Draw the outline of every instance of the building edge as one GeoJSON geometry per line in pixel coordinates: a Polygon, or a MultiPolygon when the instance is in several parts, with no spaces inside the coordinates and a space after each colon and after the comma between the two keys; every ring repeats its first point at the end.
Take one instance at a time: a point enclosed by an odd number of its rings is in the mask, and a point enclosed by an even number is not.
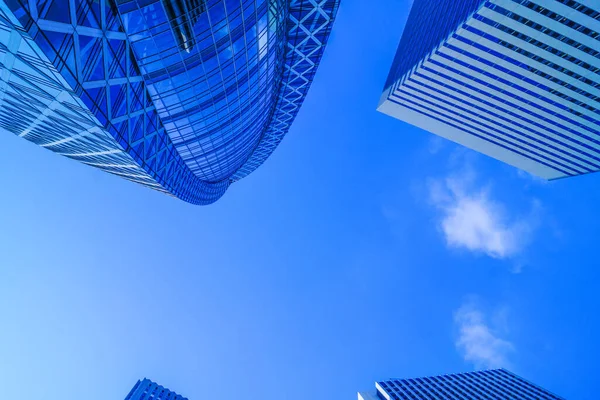
{"type": "Polygon", "coordinates": [[[318,2],[314,0],[291,0],[287,17],[287,41],[283,75],[278,92],[277,100],[273,109],[271,118],[255,148],[246,161],[232,176],[231,182],[235,182],[249,175],[264,163],[278,146],[289,130],[299,111],[307,95],[323,55],[329,39],[341,0],[327,0],[318,2]],[[307,68],[303,63],[309,63],[307,68]]]}
{"type": "MultiPolygon", "coordinates": [[[[90,124],[96,124],[94,131],[86,130],[62,139],[63,143],[70,143],[71,149],[76,153],[60,154],[145,186],[174,196],[191,204],[200,205],[211,204],[223,196],[231,181],[209,182],[203,181],[191,172],[174,147],[171,140],[162,127],[152,134],[161,137],[152,139],[164,142],[165,161],[162,168],[156,168],[156,153],[153,161],[148,159],[144,145],[145,137],[135,143],[124,133],[115,127],[112,121],[103,117],[106,121],[104,126],[99,119],[99,114],[93,112],[86,103],[84,96],[90,97],[77,79],[65,67],[59,72],[49,60],[54,59],[66,63],[61,54],[52,46],[47,45],[42,49],[31,34],[45,38],[48,23],[43,27],[39,25],[37,12],[30,13],[31,4],[26,5],[19,0],[10,1],[0,0],[0,9],[6,16],[5,20],[10,24],[4,28],[10,31],[2,38],[9,40],[14,31],[20,35],[23,43],[31,48],[40,65],[44,65],[49,71],[40,75],[47,79],[49,74],[55,79],[48,79],[49,84],[60,85],[61,89],[73,96],[77,106],[86,111],[80,112],[90,118],[90,124]],[[85,136],[97,135],[93,139],[101,140],[105,146],[109,147],[108,151],[125,166],[135,171],[136,175],[119,173],[98,163],[81,159],[79,155],[94,156],[87,151],[91,141],[85,140],[85,136]],[[73,88],[70,82],[74,82],[77,88],[73,88]]],[[[11,51],[10,43],[5,43],[6,51],[11,54],[18,51],[18,48],[11,51]]],[[[121,18],[116,11],[114,16],[122,27],[121,18]]],[[[11,132],[23,137],[24,129],[21,133],[11,132]]],[[[51,110],[49,106],[42,114],[51,110]]],[[[163,125],[157,115],[158,124],[163,125]]],[[[105,6],[107,0],[100,2],[105,6]]],[[[51,149],[47,144],[41,146],[51,149]]],[[[104,12],[111,7],[104,7],[104,12]]]]}

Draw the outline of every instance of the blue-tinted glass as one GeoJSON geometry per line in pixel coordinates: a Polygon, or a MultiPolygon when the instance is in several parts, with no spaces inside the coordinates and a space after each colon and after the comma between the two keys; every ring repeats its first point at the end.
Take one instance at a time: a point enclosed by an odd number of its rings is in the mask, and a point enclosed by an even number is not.
{"type": "Polygon", "coordinates": [[[126,400],[142,400],[146,399],[159,400],[186,400],[188,399],[147,379],[145,379],[137,382],[125,399],[126,400]]]}
{"type": "Polygon", "coordinates": [[[389,87],[395,80],[401,77],[412,68],[429,53],[472,13],[486,1],[484,0],[415,0],[411,9],[390,73],[386,82],[385,88],[389,87]]]}
{"type": "Polygon", "coordinates": [[[535,385],[504,369],[490,370],[422,378],[391,380],[378,383],[378,390],[385,392],[380,394],[381,399],[388,397],[394,400],[414,400],[431,399],[460,400],[499,399],[530,400],[565,400],[560,397],[540,387],[535,385]]]}
{"type": "MultiPolygon", "coordinates": [[[[35,136],[35,140],[50,140],[48,148],[193,203],[208,204],[219,198],[231,183],[253,171],[270,155],[289,128],[305,96],[325,46],[340,0],[315,1],[309,0],[125,0],[117,1],[77,0],[73,16],[68,0],[0,0],[0,5],[8,20],[7,31],[15,30],[14,25],[18,18],[26,29],[21,36],[31,35],[41,64],[46,63],[40,72],[60,80],[61,90],[74,91],[74,101],[93,113],[94,132],[61,130],[61,125],[72,126],[72,119],[60,110],[47,119],[57,126],[44,126],[47,138],[35,136]],[[91,143],[100,134],[106,135],[103,151],[90,151],[91,143]],[[301,66],[297,61],[309,56],[311,65],[301,66]],[[314,34],[320,44],[316,48],[309,39],[314,34]],[[50,131],[63,136],[54,142],[50,131]]],[[[12,121],[11,131],[34,141],[34,135],[22,135],[28,128],[26,115],[27,103],[22,103],[19,121],[12,121]]],[[[35,109],[34,114],[46,111],[35,109]]]]}

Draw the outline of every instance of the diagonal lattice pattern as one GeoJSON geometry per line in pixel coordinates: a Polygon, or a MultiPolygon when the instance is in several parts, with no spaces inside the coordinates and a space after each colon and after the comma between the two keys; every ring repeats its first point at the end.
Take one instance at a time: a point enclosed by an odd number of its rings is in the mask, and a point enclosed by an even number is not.
{"type": "MultiPolygon", "coordinates": [[[[159,188],[193,204],[208,204],[219,198],[227,188],[228,182],[213,184],[202,181],[189,171],[166,134],[129,50],[129,45],[117,12],[110,2],[103,0],[76,1],[72,0],[34,1],[9,0],[8,5],[35,43],[60,74],[66,83],[94,115],[107,132],[114,138],[121,150],[132,158],[135,164],[147,173],[153,180],[152,188],[159,188]]],[[[71,139],[71,144],[84,154],[90,153],[86,142],[71,139]]],[[[58,124],[68,124],[65,118],[58,124]]]]}
{"type": "Polygon", "coordinates": [[[171,3],[161,0],[119,0],[117,4],[138,65],[150,92],[158,113],[169,135],[190,169],[203,180],[218,181],[229,178],[244,162],[257,143],[270,119],[269,111],[274,105],[280,83],[284,58],[285,25],[284,20],[287,9],[282,0],[242,0],[230,1],[208,0],[202,3],[206,11],[198,15],[192,31],[194,42],[186,41],[185,51],[181,50],[187,20],[191,20],[193,8],[180,14],[187,17],[175,23],[170,17],[178,17],[164,5],[171,3]]]}
{"type": "MultiPolygon", "coordinates": [[[[55,125],[26,124],[23,117],[20,124],[7,119],[3,126],[12,132],[62,154],[60,148],[69,146],[70,152],[64,154],[85,162],[90,157],[95,158],[89,164],[178,197],[193,204],[208,204],[218,199],[231,183],[256,169],[271,153],[288,130],[307,92],[323,52],[338,4],[337,0],[174,0],[0,0],[6,12],[14,21],[11,30],[17,30],[29,37],[37,57],[42,57],[61,77],[64,89],[74,95],[83,111],[94,117],[95,129],[74,126],[66,113],[55,113],[57,117],[43,119],[55,125]],[[111,139],[110,150],[97,152],[89,143],[97,140],[96,135],[111,139]]],[[[1,113],[8,116],[12,110],[7,102],[1,113]]],[[[10,34],[2,43],[8,49],[10,34]]],[[[25,116],[27,107],[23,105],[21,115],[25,116]]]]}
{"type": "Polygon", "coordinates": [[[124,152],[95,116],[88,109],[81,99],[69,87],[66,81],[25,30],[19,27],[16,19],[4,4],[0,4],[0,128],[24,138],[38,145],[52,150],[60,154],[135,182],[143,184],[158,190],[165,191],[128,154],[124,152]]]}
{"type": "Polygon", "coordinates": [[[333,23],[339,4],[339,0],[292,0],[287,21],[288,41],[287,40],[285,62],[281,86],[271,120],[254,151],[245,163],[233,176],[233,181],[239,180],[254,171],[266,160],[279,144],[290,128],[307,94],[323,54],[324,49],[332,29],[333,23]]]}

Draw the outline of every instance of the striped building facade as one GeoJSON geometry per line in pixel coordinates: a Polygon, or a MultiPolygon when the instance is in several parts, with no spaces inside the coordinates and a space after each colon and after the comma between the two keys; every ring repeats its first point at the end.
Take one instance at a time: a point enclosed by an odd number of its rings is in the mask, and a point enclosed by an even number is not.
{"type": "Polygon", "coordinates": [[[422,400],[426,399],[463,400],[496,399],[537,400],[564,400],[564,399],[504,369],[496,369],[474,372],[409,379],[395,379],[376,383],[376,391],[359,393],[358,400],[422,400]]]}
{"type": "Polygon", "coordinates": [[[124,400],[186,400],[188,399],[148,379],[144,378],[143,380],[137,382],[124,400]]]}
{"type": "Polygon", "coordinates": [[[592,0],[415,0],[378,108],[382,112],[546,179],[554,179],[595,172],[600,168],[600,2],[592,0]]]}

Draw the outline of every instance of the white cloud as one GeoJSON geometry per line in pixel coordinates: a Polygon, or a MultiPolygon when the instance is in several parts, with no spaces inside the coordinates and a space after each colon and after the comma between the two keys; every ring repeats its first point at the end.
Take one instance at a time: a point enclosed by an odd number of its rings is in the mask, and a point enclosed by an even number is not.
{"type": "Polygon", "coordinates": [[[444,146],[446,145],[448,141],[441,137],[436,135],[431,135],[431,136],[428,141],[428,152],[435,155],[436,154],[443,150],[444,146]]]}
{"type": "Polygon", "coordinates": [[[501,259],[513,257],[522,251],[527,244],[537,224],[539,204],[534,201],[530,214],[524,217],[516,218],[510,218],[505,211],[504,205],[491,198],[489,188],[473,189],[475,178],[474,173],[468,173],[458,177],[450,177],[440,181],[433,181],[430,186],[430,198],[434,206],[441,210],[441,218],[439,226],[444,235],[448,246],[454,248],[463,248],[474,252],[483,253],[491,257],[501,259]]]}
{"type": "MultiPolygon", "coordinates": [[[[459,334],[455,344],[458,350],[466,361],[473,363],[476,368],[497,368],[509,366],[508,355],[514,351],[514,347],[512,343],[499,337],[499,332],[507,330],[505,326],[497,326],[494,329],[488,325],[485,315],[476,305],[474,301],[469,301],[462,305],[454,314],[454,321],[458,329],[459,334]]],[[[496,321],[501,320],[505,324],[506,319],[505,314],[507,309],[501,309],[499,318],[491,318],[496,321]]]]}
{"type": "Polygon", "coordinates": [[[544,179],[531,174],[525,171],[518,169],[516,171],[518,177],[528,182],[537,184],[542,185],[549,185],[550,181],[544,179]]]}

